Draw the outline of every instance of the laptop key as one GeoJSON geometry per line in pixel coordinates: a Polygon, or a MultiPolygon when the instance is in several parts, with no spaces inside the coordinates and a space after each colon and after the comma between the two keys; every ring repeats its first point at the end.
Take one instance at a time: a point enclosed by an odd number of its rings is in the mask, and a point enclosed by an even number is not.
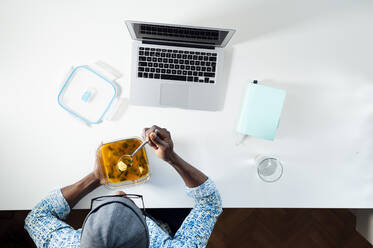
{"type": "Polygon", "coordinates": [[[177,74],[179,75],[183,72],[181,70],[177,70],[177,74]]]}
{"type": "Polygon", "coordinates": [[[153,73],[149,73],[149,78],[153,78],[153,73]]]}
{"type": "Polygon", "coordinates": [[[176,74],[176,70],[172,70],[172,74],[176,74]]]}
{"type": "Polygon", "coordinates": [[[217,60],[216,57],[209,57],[209,61],[216,61],[217,60]]]}
{"type": "Polygon", "coordinates": [[[210,80],[209,83],[214,83],[214,80],[210,80]]]}
{"type": "Polygon", "coordinates": [[[193,81],[193,77],[188,76],[187,79],[187,81],[193,81]]]}
{"type": "Polygon", "coordinates": [[[182,73],[183,75],[187,75],[187,71],[182,71],[182,73]]]}
{"type": "Polygon", "coordinates": [[[207,77],[205,77],[205,81],[204,79],[205,83],[207,83],[209,82],[209,78],[207,77]]]}
{"type": "Polygon", "coordinates": [[[139,59],[139,61],[146,61],[146,57],[142,56],[140,56],[139,59]]]}
{"type": "Polygon", "coordinates": [[[161,73],[165,73],[167,71],[165,69],[161,69],[161,73]]]}
{"type": "Polygon", "coordinates": [[[138,77],[143,77],[143,73],[142,72],[138,72],[138,77]]]}
{"type": "Polygon", "coordinates": [[[215,77],[215,73],[205,72],[204,71],[204,76],[207,77],[215,77]]]}
{"type": "Polygon", "coordinates": [[[160,74],[154,74],[154,78],[157,79],[161,78],[160,77],[160,74]]]}
{"type": "Polygon", "coordinates": [[[138,67],[138,71],[141,72],[145,71],[144,70],[144,68],[142,67],[138,67]]]}
{"type": "Polygon", "coordinates": [[[147,66],[147,63],[145,62],[139,62],[139,66],[147,66]]]}
{"type": "Polygon", "coordinates": [[[148,73],[144,72],[146,73],[143,73],[143,77],[146,78],[148,78],[148,73]]]}
{"type": "Polygon", "coordinates": [[[172,80],[182,81],[186,81],[186,76],[178,75],[174,75],[162,74],[161,77],[161,79],[172,80]]]}

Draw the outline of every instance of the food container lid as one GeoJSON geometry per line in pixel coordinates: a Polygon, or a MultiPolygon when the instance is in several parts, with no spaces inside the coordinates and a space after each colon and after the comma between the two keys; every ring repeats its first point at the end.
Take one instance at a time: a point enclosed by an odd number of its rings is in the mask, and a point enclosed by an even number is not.
{"type": "Polygon", "coordinates": [[[99,73],[91,67],[86,65],[82,65],[73,68],[63,85],[58,95],[58,104],[65,110],[74,116],[83,121],[88,125],[100,123],[106,114],[112,106],[117,94],[118,90],[116,85],[106,77],[99,73]]]}

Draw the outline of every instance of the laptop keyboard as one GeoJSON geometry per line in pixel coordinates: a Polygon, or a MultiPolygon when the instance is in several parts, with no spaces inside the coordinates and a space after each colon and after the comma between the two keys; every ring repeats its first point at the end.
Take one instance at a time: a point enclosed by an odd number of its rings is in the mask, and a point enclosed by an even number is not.
{"type": "Polygon", "coordinates": [[[144,78],[179,81],[205,83],[215,83],[215,73],[216,69],[217,53],[211,52],[202,52],[178,50],[143,47],[139,47],[138,54],[139,58],[138,69],[138,78],[144,78]]]}

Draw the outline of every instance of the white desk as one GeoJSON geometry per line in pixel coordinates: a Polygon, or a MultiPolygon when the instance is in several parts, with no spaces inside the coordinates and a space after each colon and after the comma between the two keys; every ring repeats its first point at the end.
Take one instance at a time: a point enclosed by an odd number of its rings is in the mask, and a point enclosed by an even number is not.
{"type": "MultiPolygon", "coordinates": [[[[0,133],[1,146],[0,167],[0,209],[30,209],[50,190],[73,183],[91,171],[94,151],[101,140],[139,135],[143,127],[155,124],[167,127],[172,132],[176,150],[188,161],[202,170],[215,181],[222,195],[224,207],[294,207],[373,208],[373,47],[373,3],[369,1],[282,1],[104,1],[28,1],[2,0],[0,4],[0,102],[1,110],[0,133]],[[219,27],[238,29],[226,50],[225,71],[227,87],[223,111],[210,112],[131,106],[119,121],[107,122],[91,128],[74,119],[57,105],[57,96],[60,84],[71,65],[85,64],[100,59],[120,70],[124,75],[124,81],[128,87],[129,76],[131,39],[124,25],[125,19],[219,27]],[[288,90],[279,129],[274,142],[251,138],[241,146],[235,146],[235,128],[244,91],[249,79],[267,79],[269,85],[288,90]],[[262,182],[256,174],[256,167],[248,162],[254,154],[276,154],[284,163],[284,174],[280,181],[271,184],[262,182]]],[[[149,151],[152,176],[148,183],[125,190],[144,194],[146,207],[192,207],[192,202],[183,192],[183,183],[174,171],[149,151]]],[[[91,196],[109,193],[101,187],[81,201],[76,208],[87,208],[91,196]]]]}

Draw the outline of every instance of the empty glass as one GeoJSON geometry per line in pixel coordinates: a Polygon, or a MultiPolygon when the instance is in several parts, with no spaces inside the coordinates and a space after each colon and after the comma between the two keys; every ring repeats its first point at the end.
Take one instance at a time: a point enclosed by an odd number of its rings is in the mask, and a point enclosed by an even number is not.
{"type": "Polygon", "coordinates": [[[263,156],[261,155],[256,157],[257,171],[258,174],[260,179],[266,182],[274,182],[280,179],[283,173],[283,168],[282,164],[280,160],[272,156],[263,156]]]}

